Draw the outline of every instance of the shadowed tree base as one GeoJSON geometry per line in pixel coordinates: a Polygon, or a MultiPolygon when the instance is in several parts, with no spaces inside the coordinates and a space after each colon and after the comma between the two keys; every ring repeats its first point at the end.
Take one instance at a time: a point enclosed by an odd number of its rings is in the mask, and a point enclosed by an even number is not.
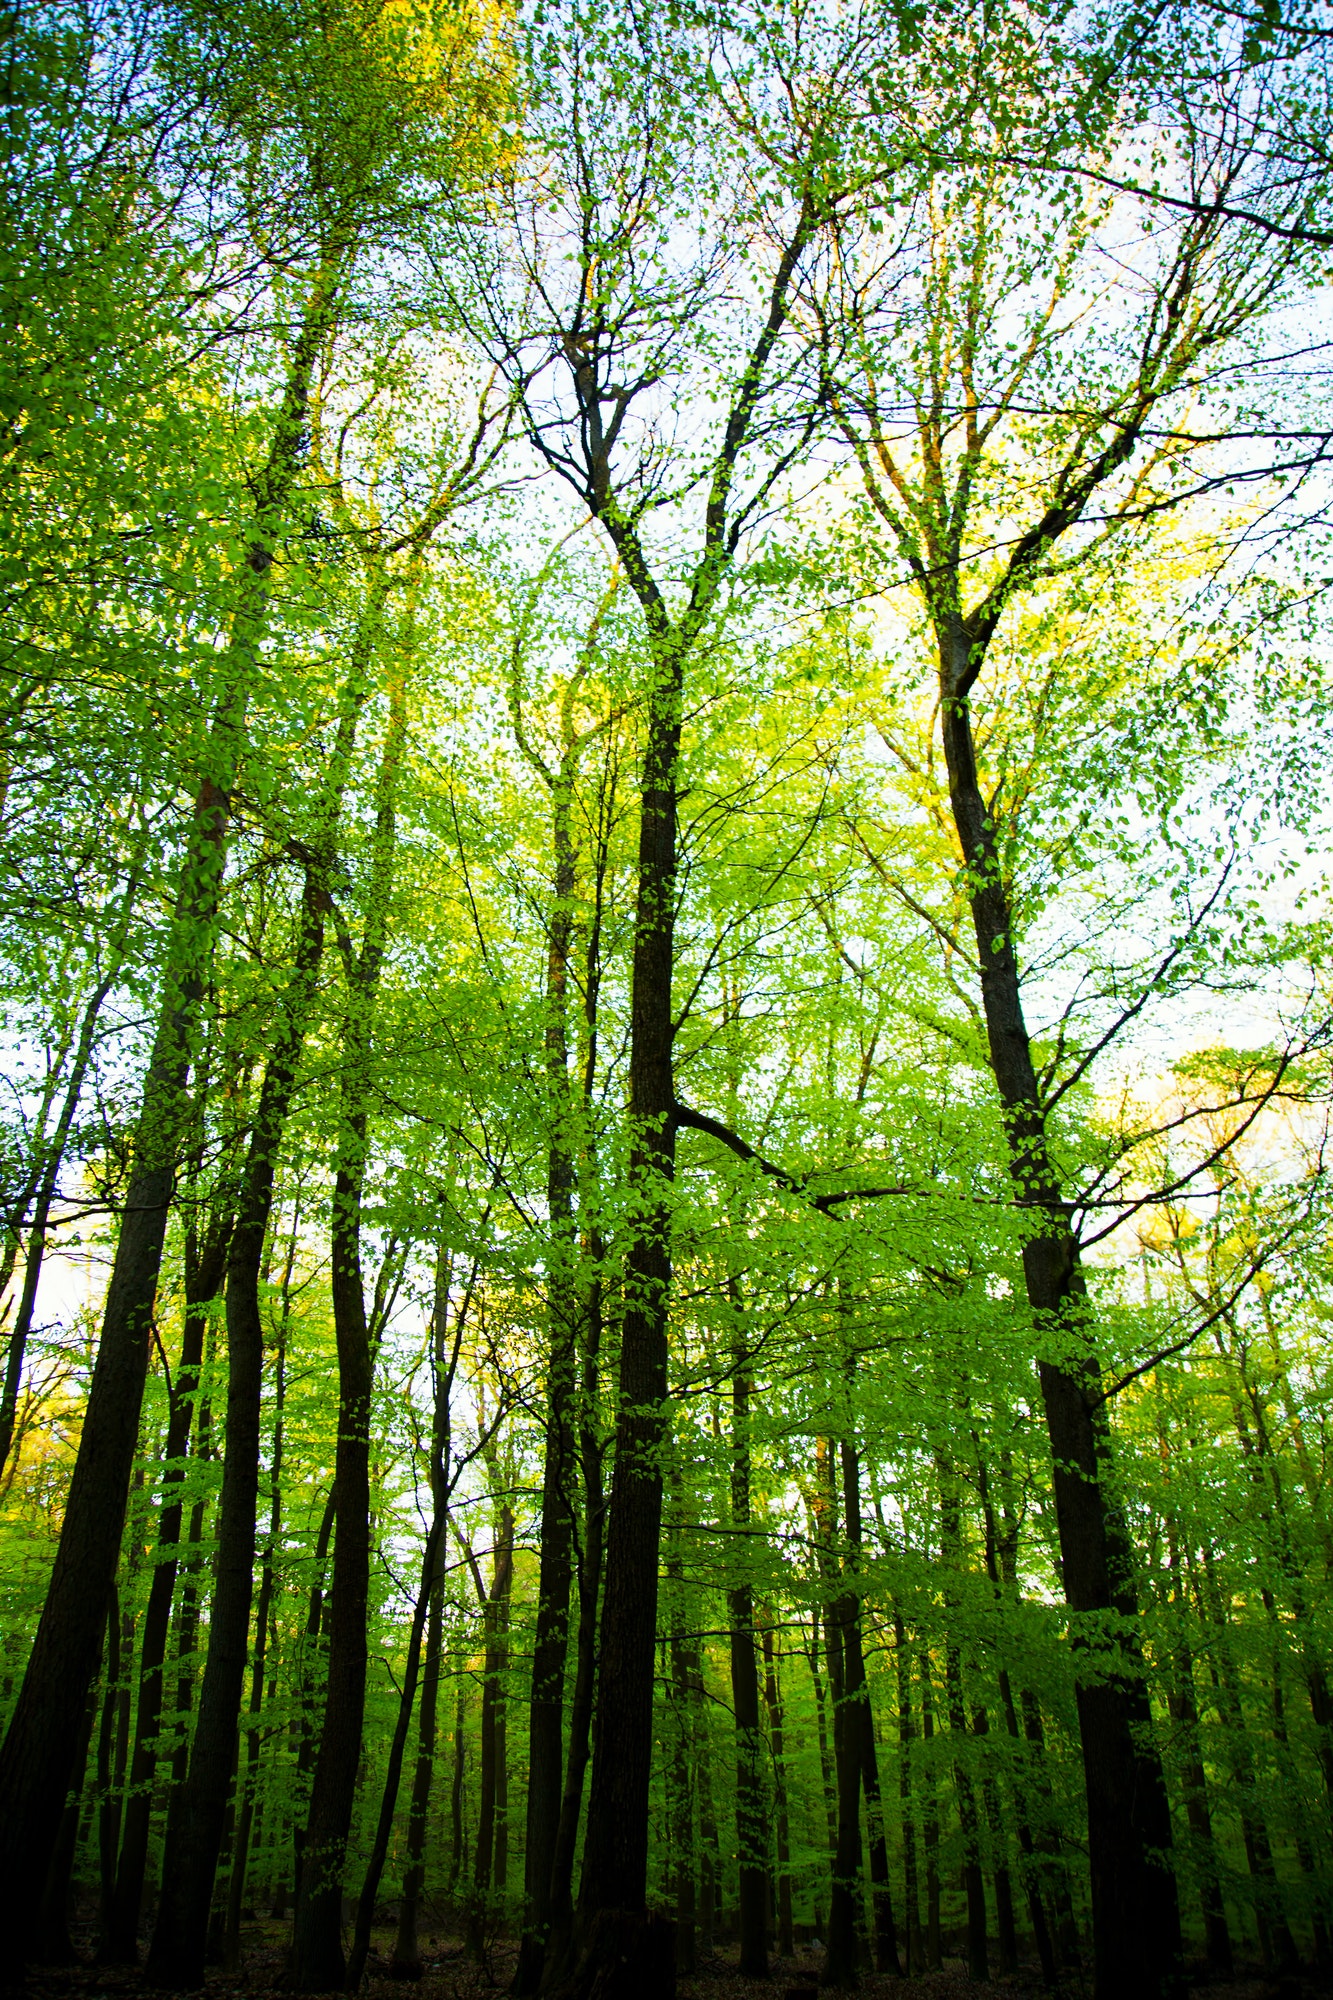
{"type": "Polygon", "coordinates": [[[676,1926],[670,1918],[641,1911],[605,1909],[594,1912],[573,1969],[550,1989],[549,2000],[676,2000],[676,1926]]]}

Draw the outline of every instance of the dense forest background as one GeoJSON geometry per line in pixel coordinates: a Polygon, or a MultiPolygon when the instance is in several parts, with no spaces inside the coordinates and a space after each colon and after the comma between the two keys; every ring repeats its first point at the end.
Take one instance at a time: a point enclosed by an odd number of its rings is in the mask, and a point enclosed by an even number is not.
{"type": "Polygon", "coordinates": [[[512,11],[487,0],[50,0],[0,20],[0,845],[0,1230],[4,1363],[0,1408],[0,1953],[6,1990],[79,1955],[185,1990],[281,1944],[291,1990],[323,1993],[452,1954],[521,1995],[659,2000],[708,1967],[838,1986],[941,1968],[1115,2000],[1182,1993],[1190,1979],[1333,1973],[1333,1437],[1327,595],[1333,26],[1319,5],[951,0],[566,0],[512,11]]]}

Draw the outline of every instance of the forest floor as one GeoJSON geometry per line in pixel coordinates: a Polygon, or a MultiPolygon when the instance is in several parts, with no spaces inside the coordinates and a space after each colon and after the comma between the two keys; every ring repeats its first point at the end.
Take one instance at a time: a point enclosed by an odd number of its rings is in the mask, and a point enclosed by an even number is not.
{"type": "MultiPolygon", "coordinates": [[[[393,1928],[375,1932],[365,1991],[372,2000],[494,2000],[508,1989],[517,1948],[507,1941],[495,1943],[484,1966],[469,1959],[461,1940],[447,1935],[423,1936],[423,1976],[412,1985],[377,1970],[377,1961],[386,1967],[392,1952],[393,1928]]],[[[740,1977],[733,1954],[715,1953],[692,1974],[678,1979],[678,2000],[797,2000],[818,1984],[819,1957],[805,1949],[793,1959],[774,1959],[772,1977],[766,1982],[740,1977]]],[[[864,1975],[858,2000],[897,2000],[909,1989],[914,2000],[1048,2000],[1035,1965],[984,1985],[968,1978],[962,1961],[945,1959],[944,1969],[906,1982],[882,1975],[864,1975]]],[[[238,1976],[210,1969],[204,2000],[226,2000],[230,1994],[245,1994],[248,2000],[280,1995],[288,1926],[265,1918],[244,1925],[245,1971],[238,1976]]],[[[28,1984],[32,2000],[125,2000],[161,2000],[133,1970],[99,1968],[87,1961],[70,1967],[32,1967],[28,1984]]],[[[1202,1979],[1190,1986],[1191,2000],[1333,2000],[1333,1981],[1310,1973],[1278,1980],[1256,1974],[1219,1983],[1202,1979]]],[[[1068,2000],[1088,2000],[1088,1983],[1071,1976],[1063,1988],[1068,2000]]],[[[92,1948],[76,1926],[76,1943],[92,1948]]]]}

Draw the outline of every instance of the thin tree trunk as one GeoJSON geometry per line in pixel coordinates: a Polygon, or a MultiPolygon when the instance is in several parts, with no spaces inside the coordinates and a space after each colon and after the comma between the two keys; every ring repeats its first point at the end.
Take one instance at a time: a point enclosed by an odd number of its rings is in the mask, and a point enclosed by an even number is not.
{"type": "MultiPolygon", "coordinates": [[[[877,1972],[901,1975],[893,1913],[874,1726],[865,1671],[860,1597],[854,1588],[849,1592],[844,1637],[844,1667],[848,1699],[853,1705],[853,1725],[859,1734],[862,1783],[865,1795],[875,1933],[875,1960],[877,1972]]],[[[863,1543],[859,1454],[851,1443],[844,1442],[840,1448],[849,1578],[854,1581],[860,1566],[863,1543]]]]}
{"type": "Polygon", "coordinates": [[[160,1010],[136,1128],[133,1160],[102,1320],[102,1330],[52,1575],[25,1674],[0,1753],[0,1792],[8,1808],[0,1824],[0,1952],[11,1974],[19,1968],[30,1915],[41,1894],[60,1820],[75,1740],[69,1718],[79,1714],[95,1671],[107,1606],[117,1564],[148,1364],[151,1327],[177,1158],[191,1110],[188,1089],[192,1043],[211,956],[226,857],[232,793],[244,747],[245,715],[268,608],[273,551],[283,512],[299,473],[311,375],[336,313],[340,261],[337,256],[316,274],[294,342],[268,462],[258,478],[254,531],[223,671],[223,692],[214,711],[178,882],[160,1010]]]}
{"type": "Polygon", "coordinates": [[[499,1799],[497,1717],[503,1694],[503,1676],[507,1662],[507,1619],[513,1571],[514,1515],[507,1503],[501,1506],[490,1591],[482,1595],[484,1650],[480,1737],[478,1819],[468,1931],[469,1948],[480,1958],[484,1953],[493,1910],[495,1839],[499,1799]]]}
{"type": "Polygon", "coordinates": [[[790,1959],[794,1954],[790,1835],[785,1754],[784,1722],[772,1623],[766,1619],[763,1630],[763,1646],[765,1673],[765,1697],[768,1714],[773,1776],[777,1860],[778,1954],[790,1959]]]}
{"type": "Polygon", "coordinates": [[[461,1346],[464,1313],[456,1314],[451,1352],[447,1340],[449,1300],[449,1258],[442,1246],[437,1252],[432,1323],[433,1406],[430,1474],[434,1523],[439,1523],[438,1548],[430,1579],[417,1756],[408,1821],[407,1852],[398,1929],[391,1970],[395,1976],[415,1977],[421,1968],[416,1924],[425,1881],[426,1831],[435,1758],[439,1685],[443,1644],[444,1583],[449,1501],[451,1490],[452,1392],[461,1346]]]}
{"type": "MultiPolygon", "coordinates": [[[[979,1438],[974,1430],[979,1495],[982,1507],[986,1569],[998,1604],[1003,1601],[1005,1591],[1018,1600],[1017,1570],[1019,1527],[1010,1510],[1012,1483],[1009,1452],[1001,1452],[1002,1492],[1005,1528],[1003,1540],[998,1532],[987,1464],[979,1438]]],[[[1039,1866],[1018,1762],[1010,1767],[1024,1891],[1044,1982],[1053,1992],[1059,1986],[1054,1950],[1042,1895],[1039,1866]]],[[[1008,1736],[1016,1746],[1022,1739],[1008,1671],[1002,1664],[996,1671],[1008,1736]]],[[[1001,1927],[1001,1947],[1005,1950],[1005,1923],[1013,1930],[1012,1899],[1010,1891],[1007,1920],[1003,1912],[1001,1887],[997,1876],[997,1913],[1001,1927]]],[[[1003,1839],[1003,1825],[998,1803],[987,1796],[995,1840],[1003,1839]]]]}
{"type": "MultiPolygon", "coordinates": [[[[728,1588],[730,1670],[735,1736],[740,1945],[739,1968],[742,1977],[768,1977],[767,1924],[768,1847],[766,1806],[762,1776],[762,1748],[752,1586],[746,1576],[728,1588]]],[[[751,1385],[743,1353],[738,1349],[732,1357],[732,1417],[730,1463],[730,1506],[733,1558],[748,1566],[750,1555],[748,1541],[751,1522],[749,1420],[751,1385]]],[[[739,1311],[733,1286],[732,1307],[739,1311]]]]}
{"type": "Polygon", "coordinates": [[[422,1576],[409,1637],[408,1653],[374,1840],[356,1910],[354,1934],[345,1983],[349,1993],[359,1992],[369,1951],[375,1907],[392,1830],[404,1756],[420,1671],[423,1636],[431,1603],[438,1596],[437,1583],[447,1517],[440,1511],[432,1521],[422,1562],[422,1576]]]}
{"type": "Polygon", "coordinates": [[[895,1664],[899,1738],[899,1790],[903,1840],[906,1944],[904,1974],[914,1976],[923,1969],[923,1957],[912,1775],[912,1748],[914,1733],[911,1694],[910,1668],[904,1624],[900,1612],[894,1607],[895,1664]]]}
{"type": "MultiPolygon", "coordinates": [[[[694,1732],[693,1697],[688,1646],[679,1629],[679,1607],[669,1643],[671,1669],[667,1771],[668,1805],[676,1929],[676,1964],[678,1973],[692,1974],[696,1970],[697,1886],[690,1756],[694,1732]]],[[[668,1564],[668,1575],[679,1584],[679,1558],[668,1564]]]]}
{"type": "Polygon", "coordinates": [[[187,1234],[185,1269],[185,1310],[180,1355],[172,1388],[164,1461],[162,1503],[158,1522],[157,1555],[145,1611],[131,1775],[113,1899],[107,1931],[98,1953],[102,1962],[125,1965],[138,1963],[138,1932],[146,1870],[164,1688],[164,1668],[178,1564],[182,1518],[181,1485],[184,1479],[194,1400],[198,1388],[209,1305],[218,1293],[224,1276],[232,1223],[229,1211],[211,1217],[202,1246],[195,1245],[193,1228],[187,1234]]]}
{"type": "Polygon", "coordinates": [[[811,1615],[811,1636],[807,1656],[810,1666],[815,1703],[821,1784],[828,1834],[828,1849],[830,1857],[835,1853],[837,1842],[837,1799],[834,1769],[829,1744],[826,1691],[819,1664],[820,1607],[815,1603],[811,1615]]]}
{"type": "Polygon", "coordinates": [[[859,1702],[849,1692],[846,1668],[848,1623],[854,1613],[833,1550],[837,1513],[835,1478],[828,1441],[820,1438],[816,1448],[816,1545],[826,1597],[824,1607],[825,1654],[833,1718],[833,1755],[836,1789],[836,1838],[832,1858],[828,1936],[820,1983],[829,1987],[848,1988],[858,1985],[857,1908],[861,1896],[862,1852],[860,1820],[863,1756],[859,1702]]]}
{"type": "Polygon", "coordinates": [[[450,1803],[451,1827],[451,1853],[449,1879],[450,1902],[457,1903],[459,1884],[463,1876],[465,1856],[464,1796],[466,1699],[464,1682],[460,1679],[456,1697],[453,1739],[453,1754],[450,1803]]]}
{"type": "Polygon", "coordinates": [[[293,1858],[293,1898],[299,1897],[308,1799],[306,1789],[313,1768],[317,1736],[314,1714],[319,1674],[328,1552],[336,1521],[336,1483],[331,1486],[322,1513],[316,1542],[314,1574],[310,1589],[303,1639],[302,1668],[296,1713],[292,1724],[297,1743],[295,1778],[295,1816],[292,1822],[293,1858]]]}
{"type": "Polygon", "coordinates": [[[1225,1612],[1208,1548],[1204,1548],[1202,1575],[1195,1578],[1201,1611],[1215,1630],[1210,1662],[1218,1708],[1231,1739],[1231,1764],[1237,1792],[1236,1801],[1253,1889],[1255,1917],[1265,1969],[1287,1972],[1300,1962],[1275,1866],[1268,1830],[1260,1809],[1238,1678],[1230,1650],[1225,1612]]]}
{"type": "Polygon", "coordinates": [[[245,1760],[239,1783],[239,1808],[230,1874],[223,1955],[224,1971],[234,1975],[241,1971],[240,1927],[249,1867],[250,1844],[255,1814],[256,1790],[261,1743],[260,1732],[264,1701],[269,1623],[273,1597],[275,1563],[281,1529],[283,1436],[286,1373],[287,1314],[293,1263],[296,1249],[298,1213],[293,1222],[283,1288],[283,1306],[275,1364],[274,1437],[270,1476],[271,1490],[269,1521],[255,1615],[248,1730],[245,1737],[245,1760]]]}
{"type": "Polygon", "coordinates": [[[603,1453],[596,1422],[602,1321],[602,1292],[599,1271],[605,1249],[595,1231],[589,1244],[588,1265],[593,1274],[588,1284],[580,1449],[584,1496],[582,1545],[576,1567],[578,1615],[575,1645],[575,1677],[571,1694],[568,1749],[552,1873],[551,1900],[551,1935],[543,1972],[543,1983],[552,1980],[567,1960],[573,1917],[572,1884],[579,1823],[590,1753],[597,1672],[597,1644],[605,1533],[605,1498],[602,1473],[603,1453]]]}
{"type": "MultiPolygon", "coordinates": [[[[335,1469],[338,1521],[328,1615],[328,1661],[325,1711],[313,1781],[291,1946],[290,1979],[296,1992],[322,1993],[341,1985],[345,1971],[341,1938],[343,1864],[354,1804],[364,1715],[370,1554],[370,1413],[374,1366],[361,1263],[362,1206],[367,1160],[374,1018],[386,945],[396,849],[396,794],[406,735],[406,685],[401,668],[390,680],[388,722],[380,760],[364,942],[358,959],[344,942],[347,991],[342,1099],[331,1221],[331,1288],[339,1373],[339,1411],[335,1469]]],[[[371,606],[374,624],[386,585],[382,578],[371,606]]]]}
{"type": "Polygon", "coordinates": [[[227,1265],[226,1316],[228,1347],[227,1422],[208,1648],[194,1738],[172,1846],[167,1854],[157,1918],[146,1968],[149,1982],[164,1987],[195,1986],[202,1980],[208,1940],[209,1914],[237,1750],[239,1715],[247,1662],[255,1553],[265,1335],[258,1288],[282,1137],[297,1078],[321,959],[328,891],[315,866],[307,867],[294,967],[282,1001],[274,1048],[266,1066],[240,1190],[227,1265]]]}
{"type": "Polygon", "coordinates": [[[122,966],[127,927],[141,877],[137,864],[129,875],[110,938],[110,966],[85,1003],[69,1078],[57,1123],[49,1141],[41,1142],[41,1176],[35,1191],[35,1206],[28,1230],[22,1290],[7,1347],[3,1381],[0,1391],[0,1475],[7,1463],[12,1445],[18,1398],[27,1343],[31,1331],[51,1209],[54,1204],[64,1157],[92,1058],[97,1022],[104,1002],[122,966]]]}
{"type": "MultiPolygon", "coordinates": [[[[940,1970],[942,1963],[939,1858],[940,1838],[937,1789],[934,1765],[928,1759],[925,1777],[926,1798],[923,1831],[926,1860],[926,1888],[927,1906],[925,1959],[927,1971],[940,1970]]],[[[934,1739],[934,1701],[928,1654],[920,1655],[923,1743],[928,1746],[934,1739]]]]}

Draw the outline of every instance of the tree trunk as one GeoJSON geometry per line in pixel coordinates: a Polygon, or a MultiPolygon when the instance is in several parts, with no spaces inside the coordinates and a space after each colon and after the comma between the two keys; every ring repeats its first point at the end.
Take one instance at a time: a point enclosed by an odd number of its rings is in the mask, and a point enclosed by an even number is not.
{"type": "Polygon", "coordinates": [[[1038,1370],[1054,1465],[1053,1483],[1065,1597],[1075,1616],[1076,1694],[1088,1811],[1096,2000],[1116,2000],[1131,1988],[1144,2000],[1171,1993],[1178,1986],[1181,1943],[1175,1881],[1170,1868],[1171,1821],[1134,1631],[1109,1645],[1094,1635],[1103,1613],[1116,1612],[1127,1623],[1137,1616],[1132,1577],[1123,1536],[1108,1507],[1102,1479],[1110,1447],[1075,1240],[1047,1145],[1044,1115],[1022,1004],[1012,919],[995,826],[979,785],[967,690],[976,674],[972,635],[957,615],[939,634],[942,730],[954,820],[968,873],[991,1065],[1005,1116],[1016,1199],[1037,1225],[1022,1247],[1026,1291],[1040,1334],[1065,1346],[1076,1337],[1082,1352],[1076,1365],[1040,1358],[1038,1370]]]}
{"type": "MultiPolygon", "coordinates": [[[[767,1816],[764,1791],[752,1585],[745,1577],[728,1589],[730,1669],[735,1735],[740,1947],[739,1970],[742,1977],[766,1978],[769,1973],[767,1943],[768,1855],[767,1816]]],[[[750,1487],[749,1406],[751,1386],[742,1352],[733,1353],[730,1494],[733,1563],[749,1564],[750,1487]]]]}
{"type": "Polygon", "coordinates": [[[765,1699],[768,1712],[771,1752],[774,1777],[774,1798],[777,1859],[778,1954],[790,1959],[794,1954],[790,1835],[785,1758],[784,1722],[772,1623],[766,1620],[763,1632],[763,1646],[765,1670],[765,1699]]]}
{"type": "Polygon", "coordinates": [[[409,1979],[419,1977],[421,1969],[418,1929],[420,1903],[425,1883],[425,1846],[438,1724],[438,1694],[442,1653],[444,1597],[442,1579],[438,1573],[430,1598],[422,1673],[417,1755],[408,1820],[406,1858],[398,1926],[390,1970],[391,1976],[409,1979]]]}
{"type": "Polygon", "coordinates": [[[580,1307],[573,1195],[576,1181],[569,1068],[568,988],[574,917],[575,857],[570,818],[574,745],[569,745],[552,785],[554,863],[546,981],[547,1189],[550,1242],[547,1290],[550,1337],[537,1606],[530,1696],[523,1936],[512,1991],[517,1995],[535,1994],[540,1982],[551,1916],[552,1877],[559,1824],[563,1769],[564,1696],[573,1567],[575,1450],[571,1416],[576,1394],[580,1307]]]}
{"type": "Polygon", "coordinates": [[[163,1491],[157,1538],[158,1552],[145,1611],[131,1775],[113,1900],[107,1930],[99,1950],[101,1962],[125,1965],[137,1964],[139,1926],[148,1851],[164,1687],[164,1669],[177,1571],[182,1519],[180,1492],[189,1442],[194,1397],[198,1389],[209,1303],[215,1298],[223,1280],[232,1224],[230,1212],[211,1217],[202,1247],[195,1247],[193,1229],[187,1234],[184,1323],[163,1454],[163,1491]]]}
{"type": "Polygon", "coordinates": [[[309,1776],[313,1767],[316,1743],[315,1709],[319,1674],[328,1551],[336,1523],[336,1488],[333,1484],[325,1502],[316,1541],[314,1575],[309,1594],[298,1699],[292,1727],[297,1746],[292,1827],[293,1853],[293,1897],[298,1899],[302,1865],[309,1776]]]}
{"type": "Polygon", "coordinates": [[[501,1507],[490,1591],[483,1600],[484,1657],[480,1736],[478,1821],[468,1931],[468,1944],[479,1960],[484,1954],[494,1908],[496,1831],[500,1803],[498,1719],[504,1694],[503,1678],[507,1663],[507,1625],[513,1570],[514,1515],[506,1503],[501,1507]]]}
{"type": "Polygon", "coordinates": [[[407,1829],[407,1853],[398,1929],[391,1970],[395,1976],[414,1977],[421,1972],[417,1930],[419,1904],[424,1887],[426,1832],[435,1756],[439,1686],[443,1641],[444,1585],[449,1503],[453,1480],[451,1465],[452,1431],[451,1395],[461,1348],[463,1312],[456,1314],[451,1353],[447,1341],[449,1302],[449,1258],[442,1246],[437,1252],[432,1323],[433,1409],[430,1470],[434,1533],[438,1524],[437,1552],[430,1573],[417,1757],[407,1829]]]}
{"type": "Polygon", "coordinates": [[[430,1605],[438,1598],[437,1577],[444,1544],[445,1516],[439,1512],[433,1519],[423,1556],[422,1576],[409,1637],[408,1654],[374,1840],[356,1910],[353,1945],[348,1963],[346,1986],[349,1993],[359,1992],[369,1951],[375,1907],[392,1830],[403,1760],[420,1671],[423,1635],[430,1605]]]}
{"type": "MultiPolygon", "coordinates": [[[[986,1906],[981,1861],[977,1807],[968,1763],[967,1734],[959,1647],[951,1636],[945,1636],[945,1687],[954,1756],[955,1785],[963,1847],[963,1873],[967,1907],[967,1952],[969,1977],[981,1981],[989,1979],[986,1906]]],[[[945,1576],[945,1617],[950,1623],[957,1615],[957,1574],[960,1560],[961,1528],[957,1473],[954,1467],[936,1454],[941,1498],[940,1554],[945,1576]]]]}
{"type": "MultiPolygon", "coordinates": [[[[878,1972],[901,1976],[892,1903],[873,1717],[865,1671],[860,1597],[854,1588],[848,1594],[844,1631],[844,1670],[848,1700],[853,1704],[853,1725],[859,1735],[862,1784],[865,1794],[875,1931],[875,1963],[878,1972]]],[[[840,1448],[849,1579],[854,1581],[860,1566],[863,1542],[859,1455],[854,1446],[844,1441],[840,1448]]]]}
{"type": "Polygon", "coordinates": [[[862,1874],[860,1807],[864,1748],[861,1731],[859,1702],[849,1693],[847,1671],[847,1627],[855,1612],[843,1584],[833,1547],[837,1515],[835,1477],[827,1440],[817,1441],[815,1501],[816,1549],[826,1596],[824,1607],[825,1654],[833,1718],[833,1756],[836,1790],[836,1837],[832,1857],[829,1926],[821,1984],[832,1987],[854,1987],[859,1983],[857,1926],[862,1874]]]}
{"type": "Polygon", "coordinates": [[[96,1681],[91,1685],[78,1733],[71,1773],[71,1789],[67,1798],[34,1929],[31,1955],[38,1964],[68,1966],[78,1962],[69,1925],[71,1881],[77,1851],[83,1789],[89,1750],[98,1712],[98,1687],[96,1681]]]}
{"type": "Polygon", "coordinates": [[[294,1218],[283,1291],[283,1309],[275,1362],[274,1437],[270,1478],[271,1490],[269,1522],[255,1615],[248,1731],[245,1735],[245,1760],[239,1778],[239,1807],[230,1873],[223,1954],[224,1971],[235,1976],[242,1970],[240,1927],[249,1867],[250,1844],[255,1815],[256,1789],[261,1742],[260,1727],[263,1712],[269,1624],[274,1588],[274,1572],[281,1526],[283,1435],[286,1370],[287,1315],[292,1267],[296,1246],[296,1222],[294,1218]]]}
{"type": "Polygon", "coordinates": [[[302,463],[305,419],[313,366],[335,316],[339,273],[335,265],[317,273],[291,350],[287,378],[266,466],[258,477],[255,528],[223,670],[223,689],[212,719],[178,882],[159,1016],[135,1131],[134,1156],[102,1319],[102,1329],[52,1575],[23,1682],[0,1752],[0,1792],[8,1807],[0,1826],[0,1953],[11,1974],[18,1970],[30,1913],[38,1902],[58,1830],[75,1738],[68,1719],[79,1714],[93,1677],[120,1547],[147,1368],[151,1328],[177,1157],[191,1108],[187,1088],[195,1026],[206,983],[225,867],[231,796],[243,751],[246,708],[267,614],[275,537],[302,463]]]}
{"type": "Polygon", "coordinates": [[[592,1769],[579,1908],[585,1931],[596,1912],[645,1910],[662,1479],[659,1462],[667,1389],[667,1317],[671,1280],[670,1225],[676,1142],[672,999],[676,881],[677,779],[685,646],[676,632],[650,633],[653,653],[642,783],[631,1003],[629,1102],[632,1138],[629,1178],[640,1207],[626,1260],[614,1470],[608,1517],[592,1769]]]}
{"type": "Polygon", "coordinates": [[[1253,1889],[1255,1918],[1265,1970],[1287,1972],[1300,1962],[1275,1865],[1268,1830],[1260,1807],[1237,1674],[1228,1639],[1225,1609],[1208,1548],[1204,1547],[1202,1576],[1195,1581],[1202,1614],[1216,1628],[1211,1663],[1219,1712],[1231,1738],[1231,1764],[1237,1792],[1237,1806],[1253,1889]]]}
{"type": "Polygon", "coordinates": [[[113,1891],[120,1811],[114,1785],[113,1766],[117,1714],[120,1703],[122,1675],[128,1673],[129,1662],[123,1657],[119,1591],[113,1582],[107,1629],[106,1677],[99,1728],[96,1766],[99,1879],[99,1928],[105,1933],[113,1891]]]}
{"type": "MultiPolygon", "coordinates": [[[[923,1832],[926,1861],[926,1887],[927,1909],[925,1945],[926,1970],[938,1971],[942,1964],[942,1944],[940,1914],[939,1839],[938,1795],[933,1764],[928,1764],[926,1775],[926,1797],[923,1832]]],[[[928,1654],[920,1655],[923,1743],[928,1746],[934,1739],[934,1701],[928,1654]]]]}
{"type": "MultiPolygon", "coordinates": [[[[566,1960],[573,1918],[572,1887],[577,1836],[590,1748],[597,1668],[597,1641],[604,1546],[605,1502],[602,1474],[602,1446],[596,1423],[602,1314],[600,1279],[594,1274],[588,1288],[580,1450],[584,1495],[583,1542],[576,1570],[578,1614],[575,1648],[575,1675],[570,1704],[569,1740],[552,1872],[550,1941],[543,1973],[544,1985],[566,1960]]],[[[596,1273],[605,1250],[595,1235],[589,1247],[590,1268],[596,1273]]]]}
{"type": "Polygon", "coordinates": [[[453,1753],[450,1806],[451,1822],[451,1851],[449,1881],[450,1898],[456,1905],[459,1885],[463,1875],[465,1855],[464,1796],[466,1699],[464,1683],[460,1680],[456,1696],[453,1741],[453,1753]]]}
{"type": "MultiPolygon", "coordinates": [[[[676,1966],[678,1973],[693,1974],[697,1963],[697,1888],[693,1800],[690,1768],[694,1723],[689,1647],[679,1629],[679,1599],[669,1645],[671,1672],[667,1775],[668,1807],[676,1931],[676,1966]]],[[[679,1583],[679,1562],[667,1572],[679,1583]]]]}
{"type": "Polygon", "coordinates": [[[236,1756],[240,1706],[247,1662],[256,1538],[264,1348],[259,1285],[283,1130],[295,1086],[318,976],[328,891],[314,867],[307,867],[294,969],[283,997],[274,1048],[265,1069],[242,1181],[227,1264],[226,1315],[228,1346],[227,1422],[208,1648],[195,1733],[172,1844],[167,1854],[158,1913],[146,1969],[149,1982],[162,1987],[192,1987],[202,1983],[213,1889],[236,1756]]]}
{"type": "MultiPolygon", "coordinates": [[[[290,1981],[297,1992],[323,1993],[341,1985],[344,1976],[341,1925],[343,1867],[355,1796],[364,1712],[370,1555],[370,1413],[374,1364],[363,1282],[360,1239],[367,1158],[374,1017],[386,944],[396,848],[396,795],[406,733],[406,687],[401,669],[390,680],[388,721],[379,765],[364,941],[357,960],[344,948],[347,988],[342,1098],[331,1222],[331,1288],[339,1373],[339,1409],[335,1472],[338,1522],[328,1614],[328,1660],[326,1701],[305,1837],[290,1959],[290,1981]]],[[[372,599],[371,633],[386,586],[382,578],[372,599]]]]}
{"type": "Polygon", "coordinates": [[[914,1729],[912,1710],[910,1668],[904,1624],[900,1612],[894,1607],[895,1662],[899,1740],[899,1791],[904,1853],[905,1952],[904,1973],[910,1978],[923,1969],[920,1905],[912,1779],[912,1748],[914,1729]]]}

